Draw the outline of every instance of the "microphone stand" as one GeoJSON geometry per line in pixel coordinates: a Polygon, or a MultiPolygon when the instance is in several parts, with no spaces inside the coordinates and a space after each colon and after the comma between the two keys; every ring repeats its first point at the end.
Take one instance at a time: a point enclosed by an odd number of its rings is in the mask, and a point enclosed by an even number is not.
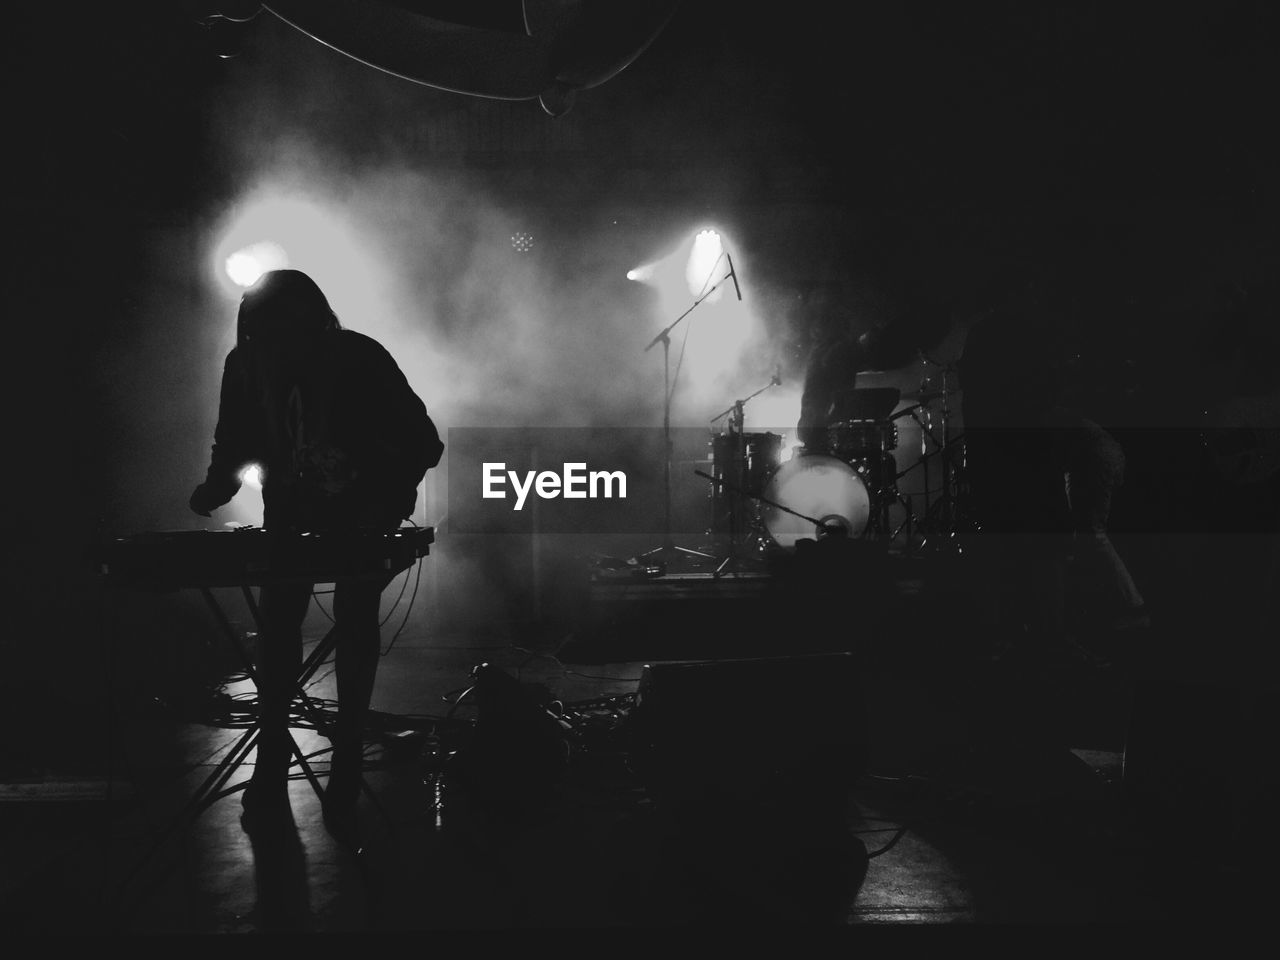
{"type": "Polygon", "coordinates": [[[733,274],[727,274],[709,289],[686,310],[653,338],[642,351],[647,352],[659,343],[663,344],[664,368],[664,440],[665,444],[664,483],[665,490],[664,539],[661,546],[640,554],[639,558],[650,558],[656,556],[667,558],[681,554],[711,560],[717,559],[713,555],[675,545],[672,536],[671,513],[671,481],[673,448],[670,423],[672,391],[669,359],[671,331],[698,306],[720,287],[733,274]]]}
{"type": "MultiPolygon", "coordinates": [[[[744,399],[735,401],[731,407],[711,418],[710,422],[715,423],[729,414],[734,413],[738,418],[738,425],[740,430],[742,425],[742,408],[752,399],[772,387],[780,384],[780,380],[775,377],[769,383],[755,391],[744,399]]],[[[731,421],[731,431],[733,421],[731,421]]]]}

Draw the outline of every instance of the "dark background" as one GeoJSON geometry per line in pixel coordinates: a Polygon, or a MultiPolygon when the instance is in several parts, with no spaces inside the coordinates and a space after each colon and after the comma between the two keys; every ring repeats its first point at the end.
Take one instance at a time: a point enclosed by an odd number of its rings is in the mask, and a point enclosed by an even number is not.
{"type": "MultiPolygon", "coordinates": [[[[217,311],[201,286],[198,239],[243,185],[268,135],[296,134],[317,145],[316,168],[353,177],[385,163],[446,175],[518,211],[562,247],[543,267],[573,300],[572,278],[591,271],[589,245],[611,236],[620,261],[638,262],[674,222],[706,212],[730,221],[757,296],[773,305],[770,341],[793,377],[817,317],[815,293],[875,304],[890,319],[974,291],[998,276],[1035,275],[1051,291],[1073,342],[1090,354],[1133,361],[1139,371],[1127,408],[1109,412],[1137,429],[1184,425],[1205,391],[1203,369],[1226,287],[1265,291],[1275,260],[1275,7],[1262,3],[1009,3],[794,4],[751,8],[687,2],[637,61],[554,120],[532,102],[492,102],[413,85],[344,58],[263,14],[230,39],[196,25],[202,6],[153,1],[83,7],[25,4],[6,12],[4,198],[7,325],[4,386],[5,725],[28,731],[7,762],[18,767],[63,750],[99,698],[108,661],[101,598],[89,560],[96,534],[186,525],[185,496],[203,468],[225,333],[189,321],[217,311]]],[[[128,662],[166,676],[199,667],[195,640],[168,647],[174,624],[199,633],[198,617],[179,604],[139,606],[120,618],[139,646],[128,662]]],[[[418,8],[496,26],[512,23],[512,6],[418,4],[418,8]]],[[[1171,449],[1185,441],[1147,433],[1152,491],[1168,466],[1194,458],[1171,449]]],[[[1121,518],[1147,534],[1166,528],[1159,494],[1121,518]]],[[[1241,502],[1192,504],[1205,513],[1263,521],[1241,502]]],[[[503,413],[478,390],[469,410],[475,426],[503,413]]],[[[465,319],[438,320],[437,336],[464,338],[465,319]]],[[[1266,362],[1241,376],[1270,377],[1266,362]]]]}

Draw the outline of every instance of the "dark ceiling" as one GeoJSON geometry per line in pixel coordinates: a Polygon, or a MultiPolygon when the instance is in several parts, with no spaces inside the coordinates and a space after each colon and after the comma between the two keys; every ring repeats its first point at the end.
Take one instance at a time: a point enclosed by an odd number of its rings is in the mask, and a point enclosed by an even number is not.
{"type": "MultiPolygon", "coordinates": [[[[396,82],[379,115],[359,106],[389,136],[435,110],[490,119],[473,130],[554,127],[565,148],[504,152],[500,137],[441,161],[536,172],[540,190],[555,198],[578,197],[618,181],[584,173],[611,167],[643,172],[670,189],[732,181],[729,199],[766,211],[779,202],[824,206],[913,239],[906,257],[935,256],[980,236],[1057,260],[1126,237],[1118,257],[1149,249],[1154,259],[1198,257],[1206,233],[1226,234],[1231,247],[1261,251],[1269,234],[1260,224],[1275,165],[1269,92],[1275,85],[1276,15],[1270,5],[1242,1],[1172,5],[990,2],[969,5],[919,0],[899,4],[793,4],[737,10],[687,1],[636,63],[583,97],[565,117],[549,118],[533,103],[498,103],[396,82]],[[1155,252],[1181,242],[1183,252],[1155,252]]],[[[228,188],[226,171],[211,161],[209,119],[236,63],[216,56],[227,40],[195,22],[207,5],[141,0],[91,12],[28,4],[11,12],[6,91],[11,129],[5,205],[22,218],[87,217],[86,211],[111,210],[119,223],[180,218],[228,188]]],[[[481,27],[518,29],[519,2],[469,3],[421,0],[399,5],[481,27]]],[[[237,29],[245,57],[298,56],[299,42],[275,43],[286,28],[265,15],[237,29]]],[[[337,70],[354,85],[386,84],[387,78],[353,60],[337,70]]],[[[313,122],[341,123],[343,104],[361,101],[338,90],[313,122]]],[[[317,45],[316,57],[338,57],[317,45]]]]}

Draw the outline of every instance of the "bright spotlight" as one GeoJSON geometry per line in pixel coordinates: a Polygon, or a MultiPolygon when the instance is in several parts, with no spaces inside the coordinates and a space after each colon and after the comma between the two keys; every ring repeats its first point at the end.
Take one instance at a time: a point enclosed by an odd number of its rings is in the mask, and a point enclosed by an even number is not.
{"type": "MultiPolygon", "coordinates": [[[[696,297],[701,296],[721,278],[717,272],[724,253],[720,236],[714,229],[704,229],[695,236],[685,273],[690,292],[696,297]]],[[[723,291],[717,289],[710,299],[717,300],[723,291]]]]}
{"type": "Polygon", "coordinates": [[[254,489],[262,489],[262,468],[257,464],[250,464],[243,469],[239,476],[240,480],[245,484],[254,489]]]}
{"type": "Polygon", "coordinates": [[[527,253],[533,248],[534,238],[531,233],[523,231],[517,231],[511,238],[511,242],[514,249],[520,253],[527,253]]]}
{"type": "Polygon", "coordinates": [[[224,265],[226,274],[237,286],[246,288],[253,285],[266,271],[286,267],[288,261],[282,249],[276,244],[269,242],[260,242],[237,250],[227,256],[224,265]]]}
{"type": "Polygon", "coordinates": [[[257,282],[265,270],[259,262],[252,255],[242,251],[237,251],[228,257],[225,264],[226,273],[233,282],[242,287],[248,287],[257,282]]]}

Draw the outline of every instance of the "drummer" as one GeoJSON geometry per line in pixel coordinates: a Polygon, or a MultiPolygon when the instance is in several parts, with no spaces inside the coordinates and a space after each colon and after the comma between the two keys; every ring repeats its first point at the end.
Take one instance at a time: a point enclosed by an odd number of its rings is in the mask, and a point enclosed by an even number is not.
{"type": "Polygon", "coordinates": [[[892,321],[869,324],[850,316],[845,322],[832,324],[825,334],[820,334],[807,362],[796,435],[808,452],[822,452],[827,442],[827,430],[839,417],[839,402],[842,396],[855,389],[859,373],[896,369],[915,361],[920,350],[932,349],[945,335],[950,325],[950,312],[945,310],[917,310],[903,315],[892,321]]]}
{"type": "Polygon", "coordinates": [[[820,338],[807,362],[801,399],[800,415],[797,427],[797,437],[806,450],[816,452],[825,448],[827,430],[833,420],[837,396],[855,388],[858,373],[871,369],[868,345],[869,330],[858,331],[851,322],[831,336],[820,338]]]}

